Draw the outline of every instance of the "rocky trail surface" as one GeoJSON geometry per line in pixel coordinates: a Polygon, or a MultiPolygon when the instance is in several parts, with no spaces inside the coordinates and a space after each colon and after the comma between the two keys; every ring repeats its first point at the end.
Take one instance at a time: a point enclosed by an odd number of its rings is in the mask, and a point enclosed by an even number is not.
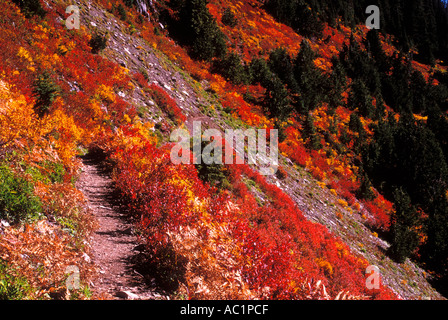
{"type": "Polygon", "coordinates": [[[88,204],[98,222],[99,227],[94,233],[91,240],[91,258],[98,268],[98,277],[93,281],[92,290],[95,296],[105,299],[124,299],[137,300],[166,298],[155,292],[151,282],[151,278],[139,272],[139,263],[144,255],[144,248],[135,233],[134,224],[124,208],[118,203],[112,179],[94,156],[86,156],[83,160],[84,167],[79,182],[78,186],[88,200],[88,204]]]}

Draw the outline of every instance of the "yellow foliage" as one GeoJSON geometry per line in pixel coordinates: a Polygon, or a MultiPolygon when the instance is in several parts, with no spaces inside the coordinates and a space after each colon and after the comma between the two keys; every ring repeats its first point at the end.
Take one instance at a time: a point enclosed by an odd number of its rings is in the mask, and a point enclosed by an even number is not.
{"type": "Polygon", "coordinates": [[[334,275],[333,274],[334,271],[332,265],[327,261],[322,258],[318,258],[317,260],[316,258],[316,262],[319,267],[323,269],[324,273],[328,276],[334,275]]]}
{"type": "Polygon", "coordinates": [[[76,154],[76,148],[78,143],[80,142],[84,132],[81,128],[77,126],[72,116],[67,116],[62,109],[56,109],[47,120],[50,128],[52,128],[57,134],[51,137],[50,141],[56,150],[60,158],[65,165],[69,165],[73,160],[76,154]]]}
{"type": "Polygon", "coordinates": [[[107,102],[112,103],[116,101],[116,97],[115,93],[112,88],[103,84],[101,84],[96,92],[101,99],[107,102]]]}
{"type": "Polygon", "coordinates": [[[345,208],[346,206],[347,208],[348,204],[345,200],[341,199],[338,199],[338,203],[345,208]]]}
{"type": "Polygon", "coordinates": [[[125,113],[123,117],[124,119],[127,123],[131,123],[132,119],[131,121],[130,117],[126,114],[125,113]]]}
{"type": "Polygon", "coordinates": [[[417,114],[413,114],[414,118],[419,121],[427,121],[428,119],[428,117],[426,116],[422,116],[417,114]]]}
{"type": "Polygon", "coordinates": [[[341,259],[345,257],[345,256],[349,254],[349,252],[348,251],[344,245],[338,242],[336,242],[335,246],[336,246],[338,253],[339,258],[341,258],[341,259]]]}
{"type": "Polygon", "coordinates": [[[29,53],[25,48],[21,47],[20,47],[18,51],[17,56],[26,60],[31,63],[33,62],[32,58],[29,53]]]}
{"type": "Polygon", "coordinates": [[[30,54],[25,48],[21,47],[20,47],[18,51],[17,56],[27,61],[27,69],[33,72],[35,71],[34,62],[30,54]]]}
{"type": "Polygon", "coordinates": [[[6,147],[10,146],[21,147],[25,147],[34,140],[37,140],[36,133],[37,125],[33,110],[27,103],[25,97],[22,95],[16,94],[10,91],[11,89],[10,85],[0,79],[0,147],[6,147]]]}

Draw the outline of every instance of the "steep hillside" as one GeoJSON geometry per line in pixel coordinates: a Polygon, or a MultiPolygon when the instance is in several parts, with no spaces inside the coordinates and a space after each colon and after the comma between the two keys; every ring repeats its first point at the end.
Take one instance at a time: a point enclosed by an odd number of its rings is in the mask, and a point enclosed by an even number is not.
{"type": "Polygon", "coordinates": [[[188,1],[79,1],[80,29],[66,29],[66,1],[22,2],[20,9],[13,2],[2,1],[0,62],[1,75],[0,188],[0,280],[5,284],[0,290],[1,298],[100,298],[101,294],[91,288],[101,268],[90,257],[95,221],[76,182],[82,168],[79,156],[100,149],[123,204],[127,207],[145,249],[148,277],[157,290],[175,299],[444,299],[431,285],[443,283],[444,267],[434,268],[433,260],[444,256],[444,242],[431,243],[445,231],[433,227],[433,219],[443,219],[444,202],[437,197],[440,189],[427,191],[424,196],[438,198],[430,203],[417,195],[437,180],[445,197],[445,173],[427,169],[437,161],[444,162],[445,139],[438,136],[446,127],[446,69],[438,59],[432,67],[400,56],[391,35],[370,32],[365,26],[317,19],[322,25],[322,35],[301,34],[272,16],[276,1],[188,1]],[[275,175],[261,176],[257,166],[175,164],[170,160],[170,133],[179,126],[192,133],[194,121],[200,121],[203,129],[280,129],[280,167],[275,175]],[[397,84],[405,72],[413,77],[401,80],[415,92],[424,85],[428,90],[407,98],[413,102],[410,111],[391,92],[404,94],[407,90],[397,84]],[[369,289],[366,283],[366,267],[376,265],[381,275],[380,289],[369,289]],[[67,266],[78,266],[82,285],[76,290],[67,287],[67,266]],[[400,160],[404,165],[401,174],[415,178],[403,182],[389,173],[400,160]],[[410,150],[397,150],[406,132],[415,139],[410,150]],[[424,151],[429,157],[421,161],[406,156],[424,151]],[[410,249],[404,248],[401,238],[418,242],[410,249]],[[393,147],[383,142],[396,139],[393,147]],[[436,112],[425,105],[438,105],[436,112]]]}

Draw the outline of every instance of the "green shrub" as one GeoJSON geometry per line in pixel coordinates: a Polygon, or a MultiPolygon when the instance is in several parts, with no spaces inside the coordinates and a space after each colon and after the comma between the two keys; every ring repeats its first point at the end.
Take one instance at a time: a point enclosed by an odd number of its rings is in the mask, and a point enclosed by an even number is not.
{"type": "MultiPolygon", "coordinates": [[[[230,188],[230,183],[227,178],[226,167],[222,164],[214,164],[216,163],[209,164],[205,164],[202,160],[200,164],[195,164],[196,169],[198,173],[198,177],[203,181],[221,190],[230,188]]],[[[201,146],[200,153],[195,155],[196,158],[200,158],[202,154],[203,149],[209,144],[205,141],[201,141],[201,146]]],[[[213,157],[213,152],[209,155],[213,157]]],[[[191,142],[190,145],[194,145],[191,142]]]]}
{"type": "Polygon", "coordinates": [[[201,60],[210,61],[215,57],[224,57],[227,51],[225,36],[219,28],[217,22],[207,9],[207,0],[191,0],[189,1],[183,1],[179,2],[173,1],[172,5],[174,9],[178,11],[179,18],[177,22],[173,23],[171,29],[174,33],[176,38],[183,44],[188,46],[191,55],[194,59],[201,60]],[[177,7],[175,3],[181,4],[177,7]]]}
{"type": "Polygon", "coordinates": [[[42,207],[38,197],[34,195],[34,187],[32,183],[23,178],[16,175],[10,168],[3,164],[0,168],[0,219],[4,219],[12,223],[17,223],[27,221],[36,218],[42,207]]]}
{"type": "Polygon", "coordinates": [[[0,259],[0,300],[21,300],[27,297],[25,296],[31,293],[31,287],[27,282],[25,278],[19,277],[13,275],[10,268],[0,259]]]}
{"type": "Polygon", "coordinates": [[[416,228],[420,225],[419,216],[415,206],[412,205],[410,196],[401,188],[395,188],[393,193],[395,212],[393,212],[391,217],[392,223],[390,228],[391,240],[391,245],[388,249],[390,256],[397,262],[402,263],[415,252],[418,246],[419,238],[416,228]]]}
{"type": "Polygon", "coordinates": [[[238,54],[231,52],[233,53],[228,53],[225,57],[215,60],[213,66],[213,70],[223,75],[226,79],[231,81],[236,84],[248,83],[248,75],[244,66],[242,63],[241,59],[238,54]]]}
{"type": "Polygon", "coordinates": [[[46,12],[42,6],[39,0],[13,0],[13,1],[16,5],[20,7],[21,10],[24,14],[26,18],[29,18],[33,16],[38,16],[42,18],[45,16],[46,12]]]}
{"type": "Polygon", "coordinates": [[[43,169],[39,169],[34,167],[27,170],[32,176],[33,180],[38,181],[44,182],[45,184],[56,183],[62,183],[64,176],[66,172],[62,164],[54,162],[48,161],[39,162],[39,166],[43,169]]]}
{"type": "Polygon", "coordinates": [[[45,71],[43,73],[39,74],[34,83],[33,94],[36,98],[36,102],[34,106],[34,110],[39,117],[42,117],[48,113],[54,99],[59,95],[60,89],[54,82],[49,72],[45,71]]]}
{"type": "Polygon", "coordinates": [[[95,34],[91,39],[89,43],[89,44],[92,48],[92,53],[97,54],[106,48],[107,44],[107,37],[100,34],[95,34]]]}
{"type": "Polygon", "coordinates": [[[127,19],[127,15],[126,10],[122,4],[119,4],[117,8],[117,10],[121,20],[126,21],[127,19]]]}
{"type": "Polygon", "coordinates": [[[222,18],[221,20],[223,24],[231,27],[235,27],[237,24],[237,20],[234,14],[230,8],[226,8],[223,13],[222,18]]]}

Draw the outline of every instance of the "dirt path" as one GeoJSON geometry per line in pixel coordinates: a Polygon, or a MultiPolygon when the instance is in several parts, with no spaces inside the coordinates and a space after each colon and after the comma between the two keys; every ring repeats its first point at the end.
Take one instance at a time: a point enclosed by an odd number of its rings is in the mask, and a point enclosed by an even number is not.
{"type": "Polygon", "coordinates": [[[89,205],[98,220],[99,227],[93,235],[91,241],[91,257],[93,261],[99,268],[99,275],[93,282],[92,290],[95,296],[108,299],[158,299],[163,298],[154,292],[146,283],[148,279],[137,271],[138,256],[141,255],[142,246],[134,232],[133,224],[122,208],[117,203],[112,180],[99,164],[98,160],[91,156],[83,157],[84,168],[78,183],[78,187],[88,199],[89,205]]]}

